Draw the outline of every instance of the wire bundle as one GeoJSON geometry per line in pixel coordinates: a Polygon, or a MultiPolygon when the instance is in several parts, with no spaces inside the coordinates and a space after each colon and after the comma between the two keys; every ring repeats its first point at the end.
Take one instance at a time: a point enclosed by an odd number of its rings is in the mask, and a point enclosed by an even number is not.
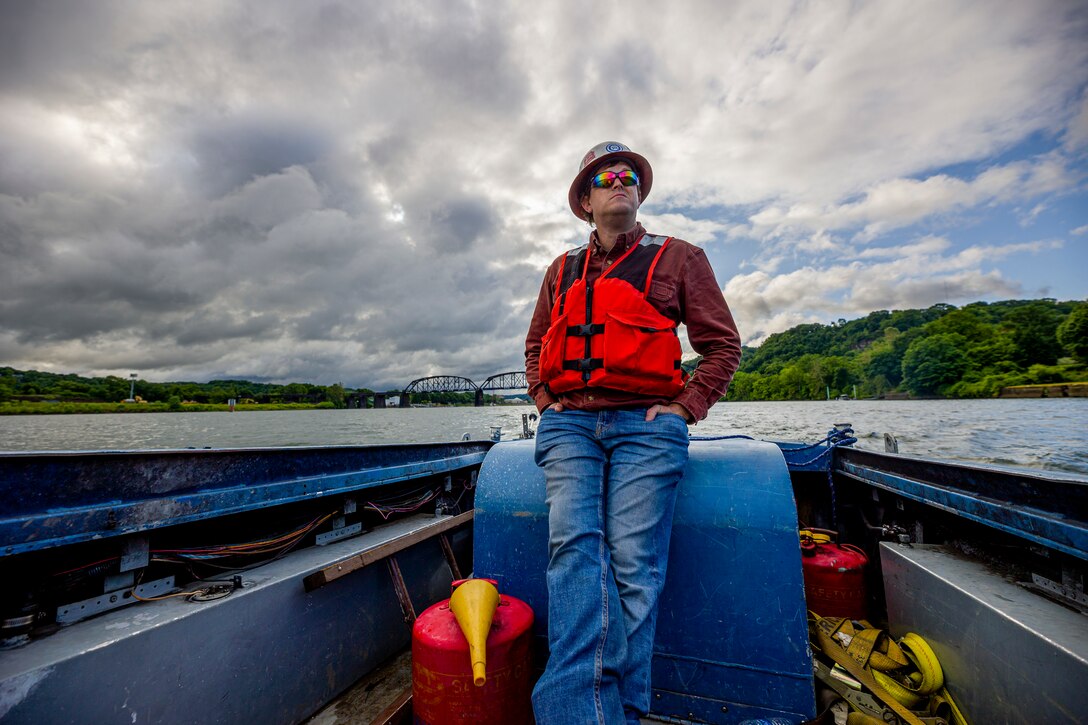
{"type": "Polygon", "coordinates": [[[151,551],[153,561],[173,561],[177,559],[188,561],[203,561],[235,556],[257,556],[271,554],[277,557],[281,556],[301,542],[305,536],[338,513],[334,511],[316,518],[307,524],[290,532],[271,538],[244,543],[202,547],[170,549],[156,549],[151,551]]]}
{"type": "MultiPolygon", "coordinates": [[[[339,510],[321,515],[290,531],[270,537],[247,542],[204,546],[150,549],[150,562],[187,565],[196,580],[203,578],[192,572],[192,566],[197,565],[226,570],[254,568],[282,557],[300,544],[306,536],[338,514],[339,510]],[[222,562],[236,557],[267,557],[264,561],[246,566],[224,566],[222,562]]],[[[388,520],[394,515],[416,511],[439,496],[443,489],[443,485],[418,487],[410,491],[367,501],[363,507],[377,513],[384,520],[388,520]]],[[[86,577],[106,573],[121,557],[113,556],[54,573],[54,577],[76,574],[86,577]]],[[[474,486],[465,484],[455,504],[458,505],[465,493],[474,486]]]]}

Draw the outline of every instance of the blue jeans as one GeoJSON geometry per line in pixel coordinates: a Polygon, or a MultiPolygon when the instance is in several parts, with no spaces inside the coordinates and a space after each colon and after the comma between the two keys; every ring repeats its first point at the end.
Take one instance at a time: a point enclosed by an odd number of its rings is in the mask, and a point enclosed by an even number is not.
{"type": "Polygon", "coordinates": [[[537,725],[569,725],[635,723],[650,710],[650,669],[658,600],[664,584],[677,484],[688,460],[688,434],[686,422],[678,415],[660,414],[652,422],[645,422],[646,409],[627,410],[543,412],[536,435],[536,463],[544,469],[547,486],[546,501],[549,509],[548,622],[550,659],[532,694],[537,725]]]}

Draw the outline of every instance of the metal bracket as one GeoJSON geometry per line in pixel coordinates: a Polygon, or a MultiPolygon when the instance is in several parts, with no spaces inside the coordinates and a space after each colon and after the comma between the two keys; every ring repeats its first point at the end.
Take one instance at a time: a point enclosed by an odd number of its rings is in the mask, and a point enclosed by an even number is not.
{"type": "Polygon", "coordinates": [[[103,593],[108,594],[123,589],[131,589],[135,584],[135,571],[128,571],[123,573],[105,576],[104,580],[103,593]]]}
{"type": "MultiPolygon", "coordinates": [[[[328,532],[318,534],[315,538],[315,544],[319,546],[323,546],[345,538],[357,535],[362,532],[362,522],[349,525],[343,525],[328,532]]],[[[340,518],[341,524],[343,523],[342,517],[340,518]]]]}
{"type": "Polygon", "coordinates": [[[405,623],[413,624],[416,618],[416,614],[408,590],[397,562],[395,556],[390,556],[386,561],[388,569],[392,578],[396,594],[402,609],[405,623]]]}
{"type": "Polygon", "coordinates": [[[1084,613],[1088,613],[1088,595],[1072,587],[1064,585],[1037,574],[1032,573],[1032,582],[1023,584],[1026,589],[1039,591],[1053,598],[1058,598],[1068,605],[1084,613]]]}
{"type": "Polygon", "coordinates": [[[166,593],[173,589],[175,580],[174,575],[154,581],[143,583],[132,589],[127,588],[58,607],[56,618],[57,623],[63,625],[71,624],[101,613],[129,605],[138,601],[133,594],[142,598],[152,598],[166,593]]]}
{"type": "Polygon", "coordinates": [[[454,580],[455,581],[463,578],[461,574],[451,545],[449,541],[447,533],[442,533],[439,537],[439,542],[444,554],[454,580]]]}
{"type": "Polygon", "coordinates": [[[144,535],[127,537],[121,541],[121,557],[118,571],[123,573],[128,571],[147,567],[149,563],[149,537],[144,535]]]}
{"type": "Polygon", "coordinates": [[[853,686],[853,678],[848,682],[842,677],[832,672],[832,669],[819,660],[814,658],[814,673],[816,678],[833,689],[857,710],[880,721],[885,721],[885,708],[871,695],[864,691],[853,686]]]}
{"type": "Polygon", "coordinates": [[[461,514],[441,517],[429,524],[395,538],[383,544],[343,559],[308,576],[303,581],[306,591],[312,591],[350,573],[391,556],[397,552],[408,548],[420,542],[457,527],[471,522],[474,516],[474,511],[470,510],[461,514]]]}

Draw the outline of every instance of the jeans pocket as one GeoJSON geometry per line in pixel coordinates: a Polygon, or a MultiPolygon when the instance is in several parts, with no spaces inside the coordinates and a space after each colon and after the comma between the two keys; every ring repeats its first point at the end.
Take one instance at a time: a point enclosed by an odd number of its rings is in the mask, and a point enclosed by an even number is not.
{"type": "Polygon", "coordinates": [[[689,425],[685,417],[676,413],[666,412],[661,412],[656,416],[655,420],[661,420],[667,426],[675,426],[678,430],[682,430],[684,437],[687,437],[689,432],[689,425]]]}

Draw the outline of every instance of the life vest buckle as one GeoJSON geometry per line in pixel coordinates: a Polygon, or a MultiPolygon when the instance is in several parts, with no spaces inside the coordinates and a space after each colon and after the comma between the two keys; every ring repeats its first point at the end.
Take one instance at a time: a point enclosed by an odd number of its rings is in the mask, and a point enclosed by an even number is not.
{"type": "Polygon", "coordinates": [[[604,330],[604,324],[583,324],[568,326],[566,335],[570,337],[586,337],[598,334],[602,334],[604,330]]]}
{"type": "Polygon", "coordinates": [[[599,368],[603,367],[603,359],[599,358],[583,358],[578,360],[568,361],[564,361],[563,366],[564,370],[572,370],[587,373],[599,368]]]}

